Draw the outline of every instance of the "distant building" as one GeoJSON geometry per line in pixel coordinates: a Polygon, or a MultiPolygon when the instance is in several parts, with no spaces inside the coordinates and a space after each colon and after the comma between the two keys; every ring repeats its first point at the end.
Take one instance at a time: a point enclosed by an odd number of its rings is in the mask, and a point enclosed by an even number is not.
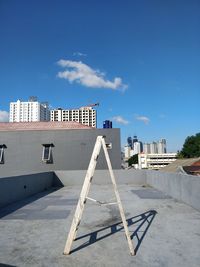
{"type": "Polygon", "coordinates": [[[10,112],[9,121],[12,122],[26,122],[45,121],[49,121],[50,119],[50,113],[49,109],[48,104],[47,102],[42,103],[38,102],[36,97],[30,97],[28,102],[23,102],[19,100],[16,102],[11,102],[10,105],[10,112]]]}
{"type": "Polygon", "coordinates": [[[125,156],[125,160],[127,160],[134,155],[138,154],[142,152],[143,152],[143,144],[140,140],[139,142],[137,136],[132,137],[128,137],[127,140],[127,144],[124,148],[125,156]]]}
{"type": "Polygon", "coordinates": [[[158,170],[166,166],[176,160],[177,153],[167,153],[157,154],[159,153],[152,154],[140,153],[138,156],[138,165],[139,169],[145,169],[158,170]]]}
{"type": "Polygon", "coordinates": [[[134,147],[134,143],[139,141],[138,140],[138,139],[136,135],[135,135],[132,140],[132,147],[134,147]]]}
{"type": "Polygon", "coordinates": [[[162,154],[167,153],[166,143],[166,139],[161,139],[160,141],[156,142],[148,143],[144,143],[143,148],[143,152],[147,154],[162,154]]]}
{"type": "Polygon", "coordinates": [[[96,110],[89,106],[85,106],[87,107],[82,107],[78,109],[64,109],[60,108],[52,110],[51,111],[51,121],[73,121],[78,122],[82,124],[96,128],[96,110]]]}
{"type": "Polygon", "coordinates": [[[108,120],[105,120],[103,123],[103,128],[112,128],[112,121],[108,120]]]}
{"type": "Polygon", "coordinates": [[[142,152],[142,142],[137,142],[139,141],[133,143],[133,155],[138,154],[142,152]]]}
{"type": "Polygon", "coordinates": [[[127,139],[127,143],[130,148],[132,149],[133,148],[132,137],[128,137],[127,139]]]}
{"type": "Polygon", "coordinates": [[[165,139],[161,139],[161,140],[157,142],[158,153],[161,154],[163,153],[167,153],[166,144],[166,140],[165,139]]]}
{"type": "Polygon", "coordinates": [[[127,161],[131,156],[131,151],[132,151],[130,146],[128,145],[127,144],[124,148],[124,160],[127,161]]]}
{"type": "Polygon", "coordinates": [[[143,151],[145,154],[149,154],[151,151],[150,144],[148,143],[144,143],[143,146],[143,151]]]}
{"type": "Polygon", "coordinates": [[[158,152],[158,146],[156,142],[152,142],[151,144],[150,142],[150,153],[153,154],[157,154],[158,152]]]}
{"type": "Polygon", "coordinates": [[[143,153],[146,154],[162,154],[160,155],[168,153],[167,152],[166,145],[166,139],[161,139],[160,141],[149,143],[144,143],[144,144],[140,141],[138,140],[137,136],[132,137],[128,137],[127,140],[127,144],[124,148],[125,156],[125,160],[127,160],[134,155],[143,153]]]}

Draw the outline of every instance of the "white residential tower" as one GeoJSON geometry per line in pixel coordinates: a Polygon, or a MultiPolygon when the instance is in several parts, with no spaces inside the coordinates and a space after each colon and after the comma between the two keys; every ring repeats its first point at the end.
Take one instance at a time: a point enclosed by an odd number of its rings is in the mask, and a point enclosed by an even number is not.
{"type": "Polygon", "coordinates": [[[9,121],[12,122],[25,122],[44,121],[49,121],[50,119],[50,113],[49,109],[48,104],[47,102],[43,103],[40,103],[38,102],[36,97],[31,97],[28,102],[23,102],[19,100],[16,102],[11,102],[10,105],[10,112],[9,121]]]}
{"type": "Polygon", "coordinates": [[[85,125],[90,126],[96,128],[96,110],[89,106],[85,106],[87,107],[82,107],[78,109],[69,109],[65,110],[61,108],[51,110],[51,121],[75,121],[85,125]]]}

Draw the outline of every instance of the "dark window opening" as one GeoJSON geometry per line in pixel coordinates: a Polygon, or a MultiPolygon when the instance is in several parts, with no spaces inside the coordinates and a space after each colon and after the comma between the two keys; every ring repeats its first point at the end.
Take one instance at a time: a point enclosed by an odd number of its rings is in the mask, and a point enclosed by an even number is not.
{"type": "Polygon", "coordinates": [[[52,152],[52,147],[54,147],[54,145],[52,144],[43,144],[42,160],[43,162],[48,163],[53,163],[52,152]]]}
{"type": "Polygon", "coordinates": [[[4,144],[2,145],[0,145],[0,164],[4,164],[4,150],[6,147],[6,145],[4,144]]]}

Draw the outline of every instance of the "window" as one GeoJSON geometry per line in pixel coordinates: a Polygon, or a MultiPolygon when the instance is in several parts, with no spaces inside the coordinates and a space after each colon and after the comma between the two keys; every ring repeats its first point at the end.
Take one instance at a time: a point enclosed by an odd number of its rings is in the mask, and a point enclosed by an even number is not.
{"type": "Polygon", "coordinates": [[[42,157],[42,161],[46,163],[53,163],[52,152],[52,147],[54,147],[54,145],[52,144],[43,144],[43,150],[42,157]]]}
{"type": "Polygon", "coordinates": [[[4,164],[4,150],[6,147],[6,145],[4,144],[2,145],[0,145],[0,164],[4,164]]]}

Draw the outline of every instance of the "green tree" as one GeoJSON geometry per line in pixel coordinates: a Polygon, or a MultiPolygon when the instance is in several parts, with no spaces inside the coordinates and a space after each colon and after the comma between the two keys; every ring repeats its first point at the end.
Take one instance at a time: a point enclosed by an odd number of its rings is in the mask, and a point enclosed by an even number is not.
{"type": "Polygon", "coordinates": [[[198,133],[194,136],[188,136],[185,140],[182,150],[179,152],[178,153],[178,158],[187,158],[200,157],[200,133],[198,133]]]}
{"type": "Polygon", "coordinates": [[[131,166],[133,165],[131,164],[138,164],[138,154],[136,154],[134,155],[128,159],[128,165],[131,166]]]}

